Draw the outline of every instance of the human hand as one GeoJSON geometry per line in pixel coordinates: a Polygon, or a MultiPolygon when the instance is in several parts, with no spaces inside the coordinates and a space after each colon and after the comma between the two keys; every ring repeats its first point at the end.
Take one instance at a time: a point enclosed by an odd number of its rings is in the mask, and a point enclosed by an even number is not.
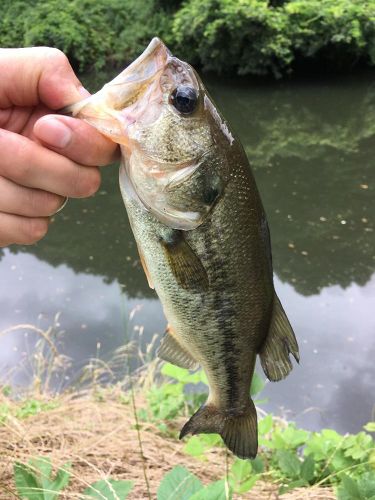
{"type": "Polygon", "coordinates": [[[81,120],[54,114],[50,114],[89,95],[75,75],[65,55],[57,49],[42,47],[19,49],[0,49],[0,247],[14,243],[31,244],[42,238],[48,230],[49,219],[62,205],[66,197],[79,198],[89,196],[96,192],[100,184],[99,166],[105,165],[113,161],[117,153],[116,145],[81,120]]]}

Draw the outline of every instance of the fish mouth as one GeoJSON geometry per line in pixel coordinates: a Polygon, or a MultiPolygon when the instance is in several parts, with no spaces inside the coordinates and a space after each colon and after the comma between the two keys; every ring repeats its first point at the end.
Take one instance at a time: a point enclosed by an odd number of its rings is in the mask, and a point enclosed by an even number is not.
{"type": "Polygon", "coordinates": [[[132,104],[144,94],[146,89],[163,71],[172,55],[165,45],[159,38],[155,37],[151,41],[145,51],[122,72],[114,79],[105,85],[102,90],[106,91],[114,109],[122,110],[132,104]]]}
{"type": "Polygon", "coordinates": [[[63,112],[71,114],[86,121],[112,140],[120,144],[127,145],[129,142],[127,128],[138,119],[151,100],[157,99],[161,95],[159,84],[160,77],[170,60],[173,56],[165,45],[159,38],[155,36],[142,54],[117,76],[103,87],[99,92],[75,104],[64,109],[63,112]]]}

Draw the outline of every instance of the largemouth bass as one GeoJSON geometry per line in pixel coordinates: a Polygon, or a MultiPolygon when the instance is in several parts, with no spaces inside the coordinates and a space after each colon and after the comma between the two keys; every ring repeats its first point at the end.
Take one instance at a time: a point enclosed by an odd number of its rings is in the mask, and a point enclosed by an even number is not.
{"type": "Polygon", "coordinates": [[[245,152],[218,111],[199,77],[190,65],[174,57],[160,40],[155,37],[142,55],[97,93],[71,107],[72,114],[87,121],[108,137],[121,145],[122,161],[120,172],[120,187],[145,272],[150,286],[156,289],[169,324],[157,355],[178,366],[193,369],[201,365],[207,376],[210,390],[207,401],[182,428],[180,436],[201,433],[218,433],[231,451],[240,458],[254,458],[257,452],[257,413],[249,394],[257,354],[268,380],[276,381],[286,377],[292,369],[289,353],[299,360],[298,345],[292,329],[274,289],[269,230],[265,213],[245,152]]]}

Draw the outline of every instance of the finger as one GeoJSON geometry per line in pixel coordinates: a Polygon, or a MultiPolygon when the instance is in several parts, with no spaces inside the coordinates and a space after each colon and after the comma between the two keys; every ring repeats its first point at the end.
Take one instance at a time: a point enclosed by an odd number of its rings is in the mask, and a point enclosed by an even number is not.
{"type": "Polygon", "coordinates": [[[6,108],[13,105],[22,106],[34,106],[42,102],[48,107],[56,110],[80,100],[90,94],[82,86],[64,53],[57,49],[46,47],[33,47],[18,49],[0,49],[0,73],[2,77],[0,81],[0,108],[6,108]]]}
{"type": "Polygon", "coordinates": [[[55,194],[37,189],[29,188],[18,185],[11,181],[0,176],[0,212],[31,217],[42,217],[54,215],[65,201],[65,198],[55,194]]]}
{"type": "Polygon", "coordinates": [[[63,196],[78,198],[90,196],[96,192],[100,184],[100,173],[98,168],[83,166],[22,136],[0,129],[0,175],[22,186],[40,189],[63,196]]]}
{"type": "Polygon", "coordinates": [[[64,116],[54,115],[46,115],[38,120],[35,124],[33,130],[34,136],[46,146],[78,163],[94,166],[98,165],[101,166],[107,165],[119,157],[119,150],[116,144],[102,135],[91,126],[81,120],[64,116]]]}
{"type": "Polygon", "coordinates": [[[30,218],[11,214],[1,213],[0,211],[0,248],[12,244],[25,244],[27,245],[35,243],[45,236],[48,230],[49,220],[48,218],[30,218]]]}

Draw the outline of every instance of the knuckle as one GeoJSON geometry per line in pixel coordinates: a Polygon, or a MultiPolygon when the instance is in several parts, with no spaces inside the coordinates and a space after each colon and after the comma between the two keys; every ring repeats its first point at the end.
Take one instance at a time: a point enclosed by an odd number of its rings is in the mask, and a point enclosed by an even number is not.
{"type": "Polygon", "coordinates": [[[63,202],[63,198],[55,194],[43,191],[36,194],[33,199],[33,207],[34,211],[37,215],[48,216],[52,215],[59,209],[63,202]]]}
{"type": "Polygon", "coordinates": [[[38,218],[32,218],[24,222],[23,235],[24,233],[24,239],[23,244],[32,244],[38,241],[43,238],[46,234],[48,230],[48,219],[38,218]]]}
{"type": "Polygon", "coordinates": [[[52,60],[58,64],[64,65],[69,64],[68,58],[67,57],[64,52],[57,48],[51,47],[43,47],[42,49],[44,52],[44,57],[52,60]]]}
{"type": "Polygon", "coordinates": [[[101,180],[99,169],[96,167],[80,167],[78,172],[78,176],[74,185],[74,196],[79,198],[84,197],[90,196],[97,192],[99,188],[101,180]],[[82,170],[85,169],[85,171],[82,170]]]}

